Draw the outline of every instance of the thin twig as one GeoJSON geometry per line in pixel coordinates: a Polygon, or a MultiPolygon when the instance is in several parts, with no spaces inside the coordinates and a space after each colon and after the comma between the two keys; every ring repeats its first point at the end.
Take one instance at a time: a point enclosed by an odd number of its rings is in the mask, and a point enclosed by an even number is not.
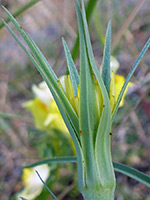
{"type": "Polygon", "coordinates": [[[129,16],[125,21],[119,31],[116,35],[114,39],[113,38],[112,47],[112,51],[114,50],[121,38],[131,23],[135,17],[142,6],[144,4],[145,0],[139,0],[138,2],[132,11],[129,16]]]}

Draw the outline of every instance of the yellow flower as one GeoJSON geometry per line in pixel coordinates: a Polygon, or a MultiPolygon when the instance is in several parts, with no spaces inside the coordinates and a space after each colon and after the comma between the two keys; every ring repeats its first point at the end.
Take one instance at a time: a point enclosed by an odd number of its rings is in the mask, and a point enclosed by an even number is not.
{"type": "MultiPolygon", "coordinates": [[[[115,74],[117,70],[119,67],[119,63],[115,58],[111,56],[110,69],[111,67],[111,76],[110,93],[110,99],[111,111],[113,111],[115,104],[118,98],[120,92],[122,88],[125,81],[125,78],[123,76],[116,74],[115,74]]],[[[119,106],[120,106],[120,107],[124,105],[124,99],[126,95],[128,88],[133,86],[133,83],[129,82],[127,87],[125,91],[119,106]]]]}
{"type": "MultiPolygon", "coordinates": [[[[35,125],[38,129],[50,131],[50,130],[55,129],[60,131],[64,133],[68,133],[68,131],[60,113],[50,91],[45,82],[41,82],[38,86],[34,85],[32,87],[33,93],[34,93],[36,97],[32,100],[29,101],[24,104],[24,107],[28,109],[32,114],[34,119],[35,125]]],[[[110,97],[111,113],[113,110],[116,102],[122,87],[125,81],[124,77],[120,75],[117,75],[116,72],[119,67],[119,63],[115,58],[111,56],[110,69],[111,67],[111,78],[110,93],[110,97]]],[[[79,84],[78,92],[78,96],[74,97],[74,93],[72,85],[69,74],[68,76],[62,76],[59,83],[61,87],[64,91],[68,99],[75,111],[78,116],[79,116],[79,94],[80,86],[79,84]]],[[[97,81],[95,81],[95,88],[97,95],[97,105],[100,112],[96,113],[100,116],[102,110],[103,104],[103,100],[100,88],[99,87],[97,81]]],[[[120,106],[123,106],[124,102],[124,100],[128,87],[131,87],[133,84],[130,82],[128,86],[120,103],[120,106]]]]}
{"type": "Polygon", "coordinates": [[[19,200],[20,200],[20,197],[24,197],[24,198],[32,200],[36,198],[41,192],[43,188],[44,185],[43,184],[38,176],[35,171],[36,170],[38,171],[44,182],[46,181],[50,174],[50,167],[49,169],[48,165],[43,165],[28,169],[23,169],[23,173],[21,179],[22,177],[22,182],[24,186],[23,190],[17,194],[16,199],[19,200]]]}
{"type": "MultiPolygon", "coordinates": [[[[45,82],[41,82],[38,86],[34,85],[33,85],[32,89],[36,97],[32,100],[30,100],[22,105],[31,112],[33,116],[35,124],[36,127],[41,130],[45,130],[49,131],[53,129],[55,129],[65,133],[68,132],[68,131],[60,113],[56,104],[53,98],[51,93],[48,88],[45,82]]],[[[63,78],[60,79],[63,81],[63,78]]]]}

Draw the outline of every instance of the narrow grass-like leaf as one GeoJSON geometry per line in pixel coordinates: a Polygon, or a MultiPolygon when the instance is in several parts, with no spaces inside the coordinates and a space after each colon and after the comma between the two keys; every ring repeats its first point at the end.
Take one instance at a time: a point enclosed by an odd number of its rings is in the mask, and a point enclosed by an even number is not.
{"type": "MultiPolygon", "coordinates": [[[[61,114],[68,129],[71,135],[75,145],[78,157],[78,161],[79,165],[78,163],[79,171],[79,185],[83,185],[82,180],[83,180],[82,176],[83,178],[82,173],[82,160],[81,155],[82,157],[81,152],[80,143],[77,133],[73,130],[67,117],[63,109],[62,108],[57,96],[54,91],[49,82],[48,80],[47,82],[47,77],[45,77],[43,76],[44,79],[47,83],[51,91],[54,98],[59,109],[61,114]]],[[[29,57],[33,58],[32,57],[32,56],[27,52],[29,57]]],[[[36,65],[37,63],[35,62],[34,64],[36,65]]],[[[26,50],[25,47],[24,50],[26,50]]],[[[16,36],[15,38],[17,39],[16,36]]],[[[34,60],[33,61],[34,63],[34,60]]]]}
{"type": "Polygon", "coordinates": [[[36,65],[37,68],[48,85],[48,87],[51,83],[51,85],[55,90],[60,99],[63,104],[65,110],[68,115],[69,118],[76,131],[76,132],[79,136],[79,125],[78,118],[75,112],[67,98],[57,82],[53,76],[52,69],[46,65],[48,64],[46,62],[45,64],[45,59],[42,58],[45,57],[40,54],[42,54],[39,49],[32,40],[22,29],[18,23],[9,12],[6,8],[4,8],[11,20],[18,30],[26,42],[32,53],[36,59],[38,65],[36,65]]]}
{"type": "Polygon", "coordinates": [[[102,77],[107,90],[109,96],[110,90],[110,63],[111,47],[111,20],[108,24],[106,35],[106,37],[104,49],[103,59],[102,66],[102,77]]]}
{"type": "Polygon", "coordinates": [[[38,171],[36,170],[35,170],[42,183],[43,183],[45,187],[51,195],[55,200],[58,200],[56,196],[54,194],[48,187],[41,177],[38,171]]]}
{"type": "MultiPolygon", "coordinates": [[[[150,187],[150,176],[147,175],[133,168],[123,164],[115,162],[113,162],[113,166],[115,171],[118,172],[119,172],[140,182],[141,183],[142,183],[147,186],[150,187]]],[[[58,163],[76,163],[77,161],[77,157],[57,157],[59,158],[54,158],[46,160],[41,161],[28,166],[23,167],[25,168],[30,168],[41,165],[45,164],[58,163]]]]}
{"type": "Polygon", "coordinates": [[[150,46],[150,37],[144,46],[138,57],[133,66],[127,77],[123,86],[121,90],[116,103],[114,108],[112,118],[112,123],[114,120],[119,107],[121,101],[125,91],[132,76],[138,66],[140,62],[147,50],[150,46]]]}
{"type": "MultiPolygon", "coordinates": [[[[70,125],[70,120],[69,120],[67,115],[62,106],[61,100],[60,99],[58,93],[56,93],[55,88],[54,90],[56,84],[55,81],[52,76],[50,76],[51,74],[44,71],[42,67],[36,61],[33,57],[26,49],[18,39],[13,32],[6,23],[6,27],[7,27],[9,31],[28,56],[36,67],[40,73],[47,84],[54,98],[62,116],[67,127],[71,135],[75,145],[78,157],[79,177],[78,182],[79,180],[79,185],[82,186],[83,184],[83,177],[82,172],[83,174],[82,163],[82,153],[80,145],[79,133],[78,128],[79,125],[78,122],[76,127],[75,124],[73,129],[71,123],[70,125]],[[53,80],[53,83],[50,81],[53,80]],[[54,86],[53,88],[53,84],[54,82],[54,86]]],[[[35,46],[34,48],[35,43],[31,43],[31,44],[34,49],[33,53],[38,50],[35,46]]],[[[28,39],[28,37],[26,34],[26,38],[28,39]]],[[[58,87],[57,87],[58,89],[60,88],[58,87]]],[[[65,98],[62,96],[61,96],[61,97],[65,98]]],[[[31,38],[29,41],[30,42],[31,38]]],[[[66,106],[67,108],[67,103],[66,106]]]]}
{"type": "MultiPolygon", "coordinates": [[[[25,52],[28,56],[29,58],[33,63],[35,65],[37,69],[40,69],[40,66],[39,65],[33,57],[27,50],[23,45],[21,42],[14,33],[5,21],[3,21],[6,27],[11,34],[17,42],[25,52]]],[[[47,81],[47,75],[46,77],[44,73],[41,73],[42,76],[46,82],[52,93],[57,104],[58,106],[58,103],[61,110],[61,105],[56,94],[55,94],[54,90],[51,85],[49,81],[48,79],[47,81]]],[[[76,132],[76,136],[78,139],[78,135],[76,132]]]]}
{"type": "Polygon", "coordinates": [[[65,52],[67,63],[69,71],[70,77],[71,77],[72,87],[73,85],[74,95],[77,96],[78,96],[78,90],[79,80],[79,76],[74,62],[72,58],[71,54],[67,45],[64,39],[62,39],[63,44],[65,52]]]}
{"type": "Polygon", "coordinates": [[[150,187],[150,176],[148,176],[145,174],[135,169],[123,164],[119,163],[114,163],[114,167],[115,171],[119,172],[128,176],[144,184],[149,187],[150,187]]]}
{"type": "Polygon", "coordinates": [[[83,187],[84,183],[84,178],[83,174],[84,170],[82,161],[83,155],[81,145],[80,139],[78,135],[71,125],[69,120],[62,106],[57,97],[57,96],[53,90],[53,88],[50,88],[55,101],[57,105],[65,123],[72,138],[75,146],[77,155],[78,169],[78,183],[79,187],[83,187]]]}
{"type": "MultiPolygon", "coordinates": [[[[30,1],[16,11],[12,14],[14,18],[15,16],[15,18],[31,7],[40,1],[41,0],[32,0],[30,1]]],[[[4,21],[8,23],[10,20],[9,18],[5,18],[4,21]]],[[[0,23],[0,29],[3,28],[4,24],[5,23],[0,23]]]]}
{"type": "Polygon", "coordinates": [[[28,200],[22,197],[20,197],[20,199],[24,200],[28,200]]]}
{"type": "Polygon", "coordinates": [[[54,158],[41,161],[34,163],[30,165],[25,166],[22,168],[31,168],[41,165],[45,164],[60,163],[76,163],[77,161],[77,157],[54,157],[54,158]]]}
{"type": "Polygon", "coordinates": [[[10,19],[20,33],[26,42],[29,47],[31,51],[37,60],[37,57],[36,50],[38,54],[39,59],[40,58],[42,58],[42,60],[46,66],[47,68],[50,72],[56,81],[58,81],[58,79],[56,75],[52,69],[44,56],[34,42],[29,36],[30,35],[28,35],[24,32],[22,28],[11,14],[6,8],[2,6],[4,10],[8,15],[10,19]]]}

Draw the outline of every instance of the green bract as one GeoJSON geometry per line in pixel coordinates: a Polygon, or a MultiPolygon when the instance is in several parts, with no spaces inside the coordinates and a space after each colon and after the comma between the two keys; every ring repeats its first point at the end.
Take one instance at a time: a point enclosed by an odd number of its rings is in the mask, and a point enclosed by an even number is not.
{"type": "MultiPolygon", "coordinates": [[[[25,33],[18,23],[8,11],[4,8],[10,19],[23,37],[29,48],[30,52],[25,48],[21,42],[5,22],[3,21],[8,30],[25,52],[36,67],[47,84],[52,94],[67,127],[70,133],[76,148],[78,169],[78,183],[80,191],[86,200],[110,200],[114,199],[114,193],[116,182],[114,174],[114,170],[111,157],[110,143],[111,141],[111,126],[119,106],[121,100],[131,77],[150,44],[150,38],[141,52],[126,80],[112,111],[111,110],[110,102],[111,80],[110,68],[111,42],[111,22],[109,22],[107,30],[106,37],[102,67],[102,74],[100,74],[95,62],[90,39],[83,0],[81,0],[81,8],[78,0],[76,0],[76,9],[79,32],[80,50],[80,77],[77,71],[73,60],[71,54],[65,41],[63,39],[63,43],[73,92],[73,98],[79,98],[79,109],[77,113],[63,88],[59,80],[50,66],[46,59],[29,35],[25,33]]],[[[116,170],[126,174],[140,181],[149,185],[149,179],[142,175],[137,178],[140,173],[120,164],[115,163],[114,166],[116,170]]]]}

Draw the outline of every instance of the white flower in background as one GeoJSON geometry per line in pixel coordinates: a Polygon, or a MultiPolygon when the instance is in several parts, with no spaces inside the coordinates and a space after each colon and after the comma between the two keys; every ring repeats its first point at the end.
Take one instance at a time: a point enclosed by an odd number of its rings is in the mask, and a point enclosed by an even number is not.
{"type": "MultiPolygon", "coordinates": [[[[43,80],[42,82],[38,84],[38,86],[34,84],[32,87],[32,90],[35,96],[36,97],[37,97],[44,103],[48,106],[49,104],[53,99],[53,97],[47,85],[43,80]]],[[[62,84],[63,89],[65,89],[64,82],[64,77],[66,76],[61,76],[59,80],[60,80],[61,86],[62,84]]]]}
{"type": "Polygon", "coordinates": [[[28,169],[23,169],[23,173],[21,179],[22,177],[22,182],[24,186],[23,190],[17,194],[17,200],[20,200],[20,197],[22,197],[29,200],[34,200],[41,192],[44,186],[40,179],[36,173],[35,170],[38,171],[44,182],[46,181],[50,174],[50,167],[49,169],[48,165],[43,165],[28,169]]]}
{"type": "MultiPolygon", "coordinates": [[[[64,133],[68,133],[68,131],[57,106],[49,89],[45,82],[43,81],[37,85],[33,85],[32,88],[32,90],[35,96],[36,97],[32,100],[27,101],[23,106],[31,112],[33,116],[36,128],[40,129],[41,130],[45,130],[50,132],[53,129],[55,129],[64,133]]],[[[62,76],[61,78],[60,76],[60,82],[62,87],[65,88],[64,77],[66,76],[62,76]]],[[[69,134],[66,134],[66,136],[69,136],[69,134]]]]}
{"type": "Polygon", "coordinates": [[[48,87],[44,81],[40,83],[39,82],[38,86],[34,84],[32,87],[32,90],[36,97],[37,97],[44,103],[48,106],[51,101],[52,101],[53,97],[48,87]]]}
{"type": "Polygon", "coordinates": [[[116,73],[120,65],[118,61],[115,57],[111,56],[110,62],[110,66],[111,72],[112,70],[115,74],[116,73]]]}

